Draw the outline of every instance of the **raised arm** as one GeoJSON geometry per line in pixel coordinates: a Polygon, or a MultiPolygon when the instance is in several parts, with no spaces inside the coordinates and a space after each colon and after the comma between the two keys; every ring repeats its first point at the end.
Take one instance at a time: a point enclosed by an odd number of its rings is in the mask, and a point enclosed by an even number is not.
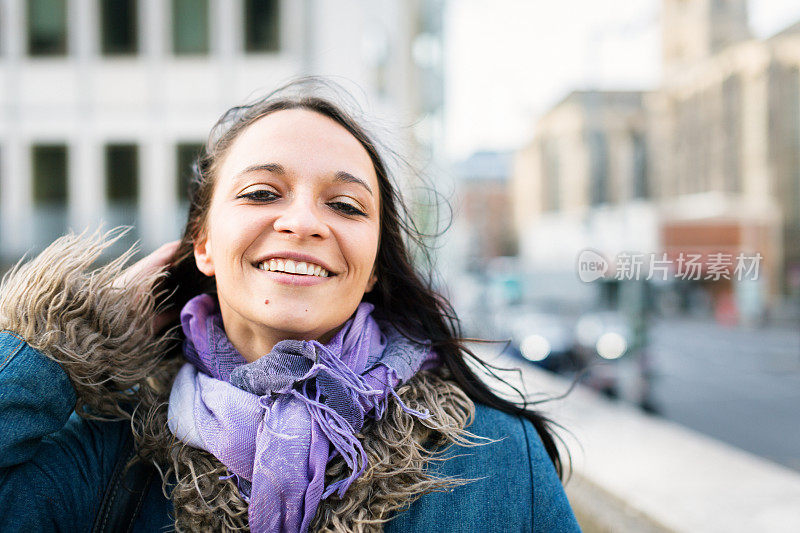
{"type": "Polygon", "coordinates": [[[170,252],[165,246],[126,270],[122,269],[131,252],[93,272],[86,269],[112,241],[73,235],[61,238],[28,263],[17,266],[4,277],[0,292],[0,511],[0,531],[65,529],[74,530],[90,529],[105,488],[118,462],[121,448],[130,446],[130,427],[124,400],[135,399],[134,386],[157,361],[162,341],[153,336],[159,326],[152,294],[148,292],[170,252]],[[99,417],[118,419],[114,422],[92,420],[99,417]]]}

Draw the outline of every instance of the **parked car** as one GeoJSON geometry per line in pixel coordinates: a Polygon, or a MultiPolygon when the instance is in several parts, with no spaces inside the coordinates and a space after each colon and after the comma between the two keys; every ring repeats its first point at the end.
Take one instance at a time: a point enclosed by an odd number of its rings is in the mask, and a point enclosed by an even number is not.
{"type": "Polygon", "coordinates": [[[635,337],[636,332],[628,319],[619,312],[607,311],[585,314],[576,321],[574,332],[575,344],[574,351],[579,371],[583,372],[582,383],[611,397],[617,397],[638,405],[649,411],[655,411],[651,398],[651,370],[646,345],[635,337]]]}
{"type": "Polygon", "coordinates": [[[510,352],[538,366],[553,372],[561,372],[566,371],[574,366],[574,342],[572,322],[568,317],[536,310],[515,310],[506,316],[507,336],[511,341],[509,348],[510,352]]]}

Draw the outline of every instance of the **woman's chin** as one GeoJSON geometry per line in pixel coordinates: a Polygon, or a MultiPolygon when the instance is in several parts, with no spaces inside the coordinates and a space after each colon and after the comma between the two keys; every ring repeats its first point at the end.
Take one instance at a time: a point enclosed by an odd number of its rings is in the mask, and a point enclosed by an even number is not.
{"type": "Polygon", "coordinates": [[[306,301],[294,301],[277,296],[265,306],[262,304],[260,309],[256,305],[249,316],[266,328],[291,334],[291,338],[316,339],[327,332],[339,327],[347,321],[355,308],[348,314],[345,307],[350,303],[340,302],[338,306],[313,304],[306,301]],[[334,311],[330,307],[338,308],[334,311]]]}
{"type": "Polygon", "coordinates": [[[276,338],[285,339],[312,340],[316,339],[325,333],[325,328],[320,328],[318,323],[312,320],[306,315],[292,315],[288,314],[280,316],[277,320],[273,316],[259,324],[264,328],[273,331],[276,338]]]}

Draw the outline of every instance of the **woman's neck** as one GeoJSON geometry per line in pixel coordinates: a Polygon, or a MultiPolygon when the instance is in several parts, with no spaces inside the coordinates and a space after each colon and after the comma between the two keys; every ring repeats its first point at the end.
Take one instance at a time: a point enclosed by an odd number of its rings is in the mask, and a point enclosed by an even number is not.
{"type": "Polygon", "coordinates": [[[343,324],[319,336],[294,332],[279,331],[246,319],[234,310],[220,302],[220,310],[226,335],[229,341],[248,363],[253,362],[272,351],[273,347],[280,341],[289,339],[306,340],[316,340],[323,344],[328,343],[343,326],[343,324]]]}

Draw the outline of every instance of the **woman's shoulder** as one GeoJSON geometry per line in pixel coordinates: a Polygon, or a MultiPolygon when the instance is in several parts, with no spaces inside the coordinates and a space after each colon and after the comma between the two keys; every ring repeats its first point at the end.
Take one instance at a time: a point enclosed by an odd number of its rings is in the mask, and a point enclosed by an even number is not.
{"type": "Polygon", "coordinates": [[[435,492],[422,497],[387,525],[386,531],[446,530],[451,531],[580,531],[554,467],[534,426],[528,419],[476,402],[474,423],[466,429],[474,434],[494,441],[476,446],[452,445],[443,452],[441,461],[432,461],[430,469],[438,475],[474,479],[471,482],[447,492],[435,492]]]}
{"type": "Polygon", "coordinates": [[[522,449],[544,450],[543,444],[531,421],[522,416],[508,413],[497,408],[475,401],[475,418],[473,424],[467,428],[470,432],[493,439],[507,439],[506,447],[518,445],[522,449]]]}
{"type": "Polygon", "coordinates": [[[479,402],[475,402],[475,414],[473,423],[465,429],[481,438],[472,440],[480,444],[473,446],[452,445],[443,455],[448,459],[442,462],[439,471],[446,475],[457,472],[465,476],[482,477],[500,482],[505,479],[516,484],[520,494],[530,494],[535,470],[544,470],[547,475],[550,468],[556,471],[532,422],[523,416],[508,413],[499,409],[479,402]]]}

